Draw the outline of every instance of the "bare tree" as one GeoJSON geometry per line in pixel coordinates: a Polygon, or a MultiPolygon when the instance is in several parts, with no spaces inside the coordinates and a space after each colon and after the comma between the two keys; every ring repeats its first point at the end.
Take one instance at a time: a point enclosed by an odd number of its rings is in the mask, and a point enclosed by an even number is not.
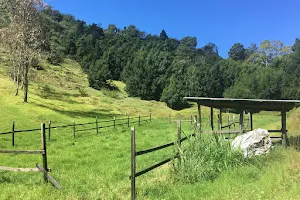
{"type": "Polygon", "coordinates": [[[43,9],[44,4],[43,0],[0,0],[0,6],[9,13],[10,17],[10,21],[9,26],[1,30],[2,41],[8,49],[11,56],[13,72],[13,78],[16,83],[16,88],[15,95],[18,95],[19,87],[21,82],[24,89],[24,96],[23,101],[26,102],[28,101],[28,88],[29,82],[28,78],[29,68],[32,64],[32,60],[40,55],[41,51],[41,47],[44,41],[43,38],[41,22],[41,9],[43,9]]]}

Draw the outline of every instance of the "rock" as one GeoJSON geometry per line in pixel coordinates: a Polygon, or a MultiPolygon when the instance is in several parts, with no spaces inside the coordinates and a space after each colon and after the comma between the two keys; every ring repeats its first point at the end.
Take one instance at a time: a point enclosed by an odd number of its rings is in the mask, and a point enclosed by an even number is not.
{"type": "Polygon", "coordinates": [[[260,129],[253,130],[237,137],[233,140],[231,144],[233,149],[239,149],[244,153],[244,157],[250,157],[254,155],[261,155],[269,152],[272,145],[272,144],[269,132],[267,130],[258,128],[260,129]]]}

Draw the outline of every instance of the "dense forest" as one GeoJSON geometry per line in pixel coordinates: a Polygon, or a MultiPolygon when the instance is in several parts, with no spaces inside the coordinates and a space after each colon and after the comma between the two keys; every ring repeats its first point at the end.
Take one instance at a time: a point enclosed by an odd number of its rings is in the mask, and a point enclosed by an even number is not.
{"type": "MultiPolygon", "coordinates": [[[[173,109],[180,109],[189,105],[181,97],[188,96],[219,97],[277,99],[300,99],[300,40],[296,38],[293,46],[285,46],[281,41],[267,40],[258,45],[252,43],[248,48],[240,43],[234,43],[228,53],[228,58],[224,59],[218,55],[218,48],[216,44],[211,43],[199,48],[196,37],[185,37],[180,40],[168,37],[167,32],[163,29],[159,35],[146,34],[133,25],[121,28],[111,24],[106,29],[97,24],[88,24],[84,21],[75,19],[72,15],[63,14],[47,6],[42,12],[41,22],[45,40],[43,44],[43,50],[47,55],[47,61],[58,66],[67,56],[79,62],[83,70],[87,73],[90,86],[96,89],[100,89],[104,87],[113,89],[110,80],[120,80],[126,82],[126,89],[129,95],[147,100],[157,100],[165,102],[173,109]]],[[[9,25],[8,18],[3,10],[1,11],[0,28],[9,25]]]]}

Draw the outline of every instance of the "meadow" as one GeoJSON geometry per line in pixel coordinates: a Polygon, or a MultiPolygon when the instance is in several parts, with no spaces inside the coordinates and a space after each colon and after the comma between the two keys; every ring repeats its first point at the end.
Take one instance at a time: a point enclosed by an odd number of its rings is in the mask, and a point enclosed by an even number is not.
{"type": "MultiPolygon", "coordinates": [[[[101,120],[128,115],[134,116],[140,115],[147,115],[151,112],[153,116],[152,122],[145,122],[136,127],[136,135],[137,151],[176,140],[177,128],[175,123],[169,123],[167,117],[170,113],[176,119],[196,114],[196,109],[193,104],[190,108],[179,111],[172,110],[163,103],[154,101],[143,101],[137,98],[128,97],[124,89],[125,85],[120,82],[113,82],[119,90],[115,91],[102,90],[98,91],[88,87],[87,78],[83,74],[79,65],[73,61],[67,59],[62,66],[54,66],[43,63],[44,70],[39,71],[32,69],[28,104],[23,104],[21,97],[14,97],[13,93],[15,86],[7,76],[8,70],[4,61],[0,70],[0,132],[10,131],[11,121],[15,121],[17,129],[39,128],[41,123],[51,120],[54,125],[72,124],[74,120],[79,123],[95,121],[96,116],[101,120]]],[[[130,199],[130,130],[126,125],[121,127],[102,129],[98,135],[95,131],[88,131],[79,133],[73,138],[72,128],[52,130],[52,139],[48,143],[48,165],[51,169],[51,173],[64,189],[58,191],[49,184],[45,184],[41,174],[31,173],[0,171],[0,199],[130,199]]],[[[202,181],[193,184],[174,179],[173,163],[169,163],[146,174],[137,178],[138,199],[300,199],[300,154],[292,148],[284,149],[277,145],[270,154],[262,157],[249,164],[227,170],[214,180],[202,181]]],[[[40,149],[40,131],[36,132],[16,134],[16,147],[11,147],[11,135],[0,135],[0,149],[40,149]]],[[[0,166],[21,167],[34,167],[37,162],[41,163],[41,157],[37,155],[0,155],[0,166]]],[[[254,115],[254,128],[277,129],[280,124],[280,117],[278,113],[263,112],[254,115]]],[[[176,147],[160,151],[138,158],[137,163],[138,171],[174,154],[176,147]]],[[[289,134],[296,135],[297,131],[299,111],[295,110],[289,113],[288,124],[289,134]]],[[[208,108],[203,108],[203,126],[208,127],[208,108]]],[[[186,121],[182,126],[185,134],[192,133],[192,126],[186,121]]],[[[189,148],[188,140],[184,147],[189,148]]]]}

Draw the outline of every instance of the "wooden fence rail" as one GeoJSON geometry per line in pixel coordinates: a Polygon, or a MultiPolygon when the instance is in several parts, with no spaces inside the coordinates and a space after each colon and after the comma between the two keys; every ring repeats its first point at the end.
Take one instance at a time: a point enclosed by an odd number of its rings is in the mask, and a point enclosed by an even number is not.
{"type": "Polygon", "coordinates": [[[53,177],[49,175],[48,163],[47,158],[46,138],[46,128],[44,123],[42,123],[41,126],[41,143],[42,149],[40,150],[6,150],[0,149],[0,153],[9,154],[38,154],[42,155],[43,166],[42,168],[39,164],[35,164],[37,168],[16,168],[4,166],[0,166],[0,170],[20,172],[42,172],[45,182],[46,182],[50,181],[54,187],[55,186],[58,190],[59,189],[61,188],[59,184],[53,177]]]}
{"type": "MultiPolygon", "coordinates": [[[[73,137],[75,138],[77,132],[81,132],[95,130],[98,135],[100,129],[112,127],[116,128],[116,126],[117,126],[127,125],[129,128],[130,124],[133,124],[138,123],[140,126],[141,122],[143,122],[150,121],[151,123],[152,117],[152,112],[148,115],[142,116],[140,115],[136,117],[131,117],[129,116],[121,118],[117,118],[116,115],[113,119],[107,120],[99,121],[97,116],[94,122],[81,123],[77,123],[76,124],[75,119],[72,124],[67,125],[63,125],[53,126],[53,125],[50,119],[48,122],[48,127],[45,128],[45,130],[48,130],[48,139],[51,140],[51,137],[52,129],[68,128],[71,127],[73,132],[73,137]],[[94,126],[86,128],[87,125],[94,126]],[[81,127],[83,128],[78,128],[81,127]]],[[[15,122],[13,120],[12,125],[12,130],[7,132],[0,132],[0,135],[11,134],[12,134],[12,146],[15,146],[15,137],[16,133],[20,133],[37,131],[41,130],[39,128],[24,130],[16,130],[15,126],[15,122]]]]}
{"type": "Polygon", "coordinates": [[[139,156],[153,152],[167,148],[171,146],[178,145],[180,151],[181,144],[184,141],[191,137],[196,136],[196,131],[194,131],[194,133],[189,135],[182,138],[181,135],[182,131],[181,126],[181,122],[179,119],[177,122],[177,141],[175,142],[169,142],[169,143],[154,147],[138,151],[136,151],[136,146],[135,127],[131,128],[131,174],[129,177],[131,181],[131,199],[134,200],[136,199],[136,177],[140,176],[163,165],[179,157],[181,152],[179,152],[175,155],[157,163],[149,167],[138,172],[136,172],[136,157],[139,156]]]}

